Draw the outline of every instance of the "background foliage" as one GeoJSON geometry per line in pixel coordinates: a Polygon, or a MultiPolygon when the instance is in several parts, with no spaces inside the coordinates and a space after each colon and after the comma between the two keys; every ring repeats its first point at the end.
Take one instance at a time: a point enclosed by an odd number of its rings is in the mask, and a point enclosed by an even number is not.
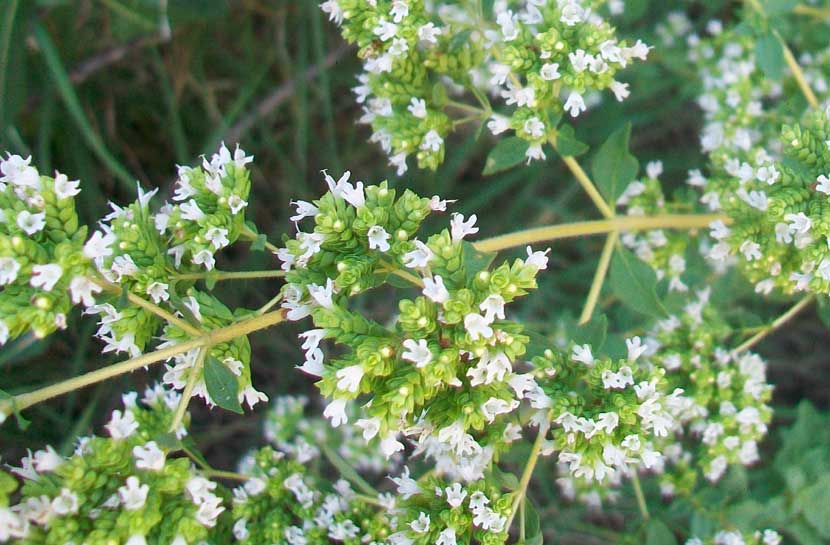
{"type": "MultiPolygon", "coordinates": [[[[459,200],[457,212],[477,212],[483,236],[535,225],[594,218],[591,204],[553,153],[547,161],[485,177],[481,175],[492,142],[471,126],[448,147],[447,161],[434,173],[413,170],[397,180],[378,147],[367,144],[368,128],[354,124],[359,112],[350,92],[359,63],[313,0],[168,0],[166,19],[152,0],[3,0],[0,4],[0,149],[34,157],[41,172],[61,171],[84,182],[79,207],[85,221],[102,216],[109,201],[129,201],[136,179],[145,188],[170,193],[176,164],[191,164],[224,142],[239,143],[257,158],[252,171],[253,195],[250,211],[260,228],[274,238],[290,229],[288,201],[316,196],[321,190],[321,167],[336,173],[348,168],[356,178],[373,181],[388,177],[393,185],[459,200]]],[[[704,500],[712,516],[695,518],[701,534],[718,527],[718,516],[756,526],[786,526],[800,543],[824,543],[830,536],[830,420],[819,411],[830,405],[830,366],[826,357],[828,306],[806,313],[757,348],[769,359],[771,383],[775,384],[775,433],[765,442],[762,468],[734,473],[704,500]]],[[[699,91],[686,61],[657,48],[648,62],[628,69],[626,78],[636,92],[622,105],[609,101],[577,120],[575,136],[595,150],[627,121],[632,121],[631,150],[641,161],[663,160],[669,185],[682,192],[687,170],[704,164],[697,138],[702,116],[693,103],[699,91]]],[[[69,453],[75,438],[99,428],[126,389],[142,388],[148,377],[140,372],[32,408],[32,425],[24,433],[10,425],[0,428],[0,453],[4,461],[17,461],[27,447],[52,444],[69,453]]],[[[11,393],[29,390],[112,363],[94,354],[94,320],[69,320],[70,330],[40,342],[25,336],[0,351],[0,388],[11,393]]],[[[523,319],[553,333],[567,316],[577,315],[603,244],[600,238],[555,244],[549,274],[540,277],[541,292],[522,305],[523,319]]],[[[607,541],[623,528],[631,498],[599,516],[557,500],[552,463],[544,461],[531,492],[547,542],[607,541]]],[[[214,467],[228,467],[260,437],[262,408],[243,418],[194,403],[192,433],[214,467]]],[[[292,368],[302,360],[292,327],[282,327],[254,338],[254,384],[272,397],[281,393],[314,394],[313,382],[292,368]]],[[[620,31],[656,43],[655,28],[671,10],[688,10],[700,26],[713,17],[731,18],[735,3],[721,0],[685,1],[628,0],[620,31]]],[[[715,293],[721,303],[742,302],[740,320],[749,328],[768,322],[784,308],[752,302],[751,289],[739,279],[715,293]]],[[[273,296],[280,286],[271,280],[217,285],[215,289],[229,306],[259,306],[273,296]]],[[[219,270],[266,269],[274,264],[265,252],[225,252],[219,270]]],[[[689,506],[676,502],[651,508],[667,525],[689,506]]],[[[633,328],[642,318],[617,306],[607,310],[633,328]]],[[[666,527],[649,527],[649,542],[664,543],[666,527]]],[[[394,313],[394,303],[377,298],[375,311],[394,313]]],[[[520,470],[524,461],[518,451],[514,466],[520,470]]],[[[612,302],[609,288],[601,303],[612,302]]]]}

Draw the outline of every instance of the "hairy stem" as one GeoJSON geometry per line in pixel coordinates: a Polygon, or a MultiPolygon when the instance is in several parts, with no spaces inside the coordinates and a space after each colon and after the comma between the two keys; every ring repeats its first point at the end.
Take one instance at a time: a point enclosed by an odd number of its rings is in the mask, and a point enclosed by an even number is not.
{"type": "Polygon", "coordinates": [[[615,247],[619,237],[619,231],[612,231],[607,238],[601,254],[598,266],[579,320],[579,324],[585,324],[590,321],[600,296],[608,271],[615,247]]]}
{"type": "Polygon", "coordinates": [[[540,455],[545,436],[548,430],[547,426],[541,426],[539,432],[533,445],[517,489],[515,498],[512,505],[511,513],[507,521],[505,528],[509,530],[516,515],[525,496],[536,465],[540,455]]]}
{"type": "Polygon", "coordinates": [[[173,416],[169,430],[171,433],[176,431],[183,419],[202,369],[210,347],[205,346],[201,348],[193,367],[191,368],[190,375],[184,389],[179,403],[173,416]]]}
{"type": "Polygon", "coordinates": [[[283,311],[275,311],[211,331],[193,339],[119,363],[46,387],[30,392],[17,395],[10,399],[0,401],[0,415],[8,416],[14,411],[21,411],[36,404],[73,391],[141,368],[170,358],[193,349],[222,343],[247,334],[274,326],[284,321],[283,311]]]}
{"type": "Polygon", "coordinates": [[[285,277],[285,272],[281,270],[262,270],[260,271],[240,271],[236,272],[218,271],[214,271],[202,273],[190,273],[178,274],[173,277],[177,280],[197,280],[210,279],[215,281],[236,280],[257,279],[276,278],[285,277]]]}
{"type": "Polygon", "coordinates": [[[643,491],[637,474],[636,469],[632,469],[632,482],[639,510],[643,520],[648,521],[650,516],[643,491]]]}
{"type": "Polygon", "coordinates": [[[768,326],[763,328],[756,334],[733,350],[734,354],[739,354],[752,348],[772,333],[779,329],[802,311],[811,305],[815,300],[815,295],[810,295],[804,298],[775,320],[768,326]]]}
{"type": "Polygon", "coordinates": [[[483,240],[475,244],[476,249],[483,252],[492,252],[537,243],[561,239],[611,233],[616,231],[627,232],[661,229],[694,230],[708,227],[710,223],[720,220],[727,224],[731,223],[731,218],[717,214],[666,214],[653,216],[626,216],[603,220],[580,222],[541,227],[520,231],[483,240]]]}

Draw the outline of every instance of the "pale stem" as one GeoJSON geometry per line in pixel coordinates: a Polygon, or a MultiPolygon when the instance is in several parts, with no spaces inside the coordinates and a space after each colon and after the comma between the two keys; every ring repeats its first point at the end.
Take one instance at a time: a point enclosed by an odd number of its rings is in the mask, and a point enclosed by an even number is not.
{"type": "Polygon", "coordinates": [[[617,232],[632,232],[659,229],[693,230],[707,228],[711,222],[720,220],[727,224],[731,223],[731,218],[717,214],[666,214],[653,216],[626,216],[609,219],[547,226],[520,231],[483,240],[475,244],[476,249],[483,252],[493,252],[526,245],[554,240],[617,232]]]}
{"type": "Polygon", "coordinates": [[[272,308],[278,303],[279,303],[282,298],[282,293],[278,293],[274,297],[256,311],[256,315],[261,315],[267,312],[272,308]]]}
{"type": "Polygon", "coordinates": [[[639,510],[643,519],[647,522],[650,518],[650,516],[643,492],[636,469],[632,469],[632,482],[639,510]]]}
{"type": "MultiPolygon", "coordinates": [[[[152,313],[173,325],[194,336],[202,335],[202,331],[180,318],[159,306],[136,295],[128,291],[127,296],[129,302],[152,313]]],[[[113,293],[122,293],[122,289],[119,285],[111,283],[102,278],[98,278],[93,281],[102,285],[102,287],[113,293]]]]}
{"type": "Polygon", "coordinates": [[[611,218],[616,215],[613,210],[605,200],[587,174],[573,157],[569,156],[563,156],[562,160],[575,177],[594,204],[605,218],[611,218]]]}
{"type": "MultiPolygon", "coordinates": [[[[256,241],[259,235],[246,226],[244,226],[242,230],[241,235],[245,237],[250,241],[256,241]]],[[[273,253],[279,252],[279,248],[266,240],[264,245],[267,249],[273,253]]]]}
{"type": "Polygon", "coordinates": [[[607,275],[614,249],[619,237],[619,231],[614,231],[608,235],[602,251],[595,275],[593,280],[579,320],[579,324],[585,324],[590,321],[598,301],[607,275]]]}
{"type": "Polygon", "coordinates": [[[281,270],[264,270],[260,271],[242,271],[236,272],[216,271],[200,273],[187,273],[174,275],[175,280],[197,280],[208,279],[216,281],[254,279],[280,278],[285,276],[285,272],[281,270]]]}
{"type": "Polygon", "coordinates": [[[505,527],[506,529],[510,528],[514,519],[525,496],[536,465],[540,455],[545,436],[548,430],[547,426],[542,425],[540,428],[537,436],[530,453],[516,492],[516,496],[513,502],[511,512],[505,527]]]}
{"type": "Polygon", "coordinates": [[[176,431],[181,423],[184,417],[195,387],[200,377],[203,366],[210,347],[205,346],[200,349],[191,371],[184,389],[181,395],[180,401],[173,416],[169,430],[171,433],[176,431]]]}
{"type": "Polygon", "coordinates": [[[206,477],[239,481],[248,481],[252,477],[234,472],[221,470],[211,469],[205,469],[200,472],[206,477]]]}
{"type": "Polygon", "coordinates": [[[208,332],[194,339],[146,354],[141,356],[72,378],[62,382],[27,393],[17,395],[10,399],[0,401],[0,414],[8,416],[15,411],[21,411],[36,404],[73,391],[141,368],[160,361],[168,360],[174,356],[194,349],[217,344],[276,325],[285,320],[282,311],[276,311],[208,332]]]}
{"type": "Polygon", "coordinates": [[[796,14],[809,16],[828,21],[830,21],[830,8],[821,8],[812,6],[804,5],[798,5],[793,8],[793,12],[796,14]]]}
{"type": "Polygon", "coordinates": [[[815,300],[815,295],[809,295],[800,301],[766,327],[733,350],[733,353],[739,354],[752,348],[772,333],[779,329],[802,311],[811,305],[815,300]]]}

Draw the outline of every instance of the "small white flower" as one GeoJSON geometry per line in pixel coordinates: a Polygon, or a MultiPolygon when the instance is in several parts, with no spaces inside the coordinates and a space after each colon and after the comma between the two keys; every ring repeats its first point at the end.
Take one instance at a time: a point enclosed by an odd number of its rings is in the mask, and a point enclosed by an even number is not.
{"type": "Polygon", "coordinates": [[[70,181],[66,175],[56,172],[54,180],[54,190],[56,195],[59,199],[63,199],[75,196],[80,193],[80,181],[70,181]]]}
{"type": "Polygon", "coordinates": [[[581,94],[573,90],[569,95],[564,106],[564,110],[570,113],[573,118],[579,117],[580,113],[587,111],[587,107],[581,94]]]}
{"type": "Polygon", "coordinates": [[[504,320],[505,318],[505,311],[504,313],[505,301],[499,294],[491,294],[479,305],[479,309],[484,312],[485,320],[492,323],[496,318],[504,320]]]}
{"type": "Polygon", "coordinates": [[[113,253],[111,246],[115,243],[116,239],[115,235],[111,233],[104,234],[100,231],[96,231],[92,235],[89,240],[85,243],[83,253],[88,259],[94,259],[111,256],[113,253]]]}
{"type": "Polygon", "coordinates": [[[583,345],[575,345],[572,352],[571,359],[575,361],[580,362],[588,366],[592,366],[594,363],[594,359],[590,345],[585,344],[583,345]]]}
{"type": "Polygon", "coordinates": [[[458,213],[453,213],[451,220],[451,237],[454,242],[460,242],[465,236],[475,234],[479,232],[479,230],[475,225],[477,218],[476,214],[471,215],[467,221],[465,221],[464,216],[458,213]]]}
{"type": "Polygon", "coordinates": [[[440,532],[438,537],[435,542],[435,545],[457,545],[457,540],[455,528],[449,527],[440,532]]]}
{"type": "Polygon", "coordinates": [[[206,248],[195,253],[192,258],[193,264],[198,265],[203,265],[206,270],[210,271],[214,269],[215,265],[215,258],[212,252],[206,248]]]}
{"type": "Polygon", "coordinates": [[[418,34],[419,40],[432,44],[437,44],[437,38],[443,31],[439,28],[435,27],[435,25],[431,22],[421,26],[418,30],[418,34]]]}
{"type": "Polygon", "coordinates": [[[830,195],[830,178],[826,175],[820,175],[817,179],[816,191],[820,192],[827,195],[830,195]]]}
{"type": "Polygon", "coordinates": [[[119,410],[114,410],[109,423],[105,427],[113,439],[123,439],[131,436],[137,430],[139,426],[134,417],[133,413],[127,409],[123,413],[119,410]]]}
{"type": "Polygon", "coordinates": [[[48,264],[44,265],[33,265],[32,270],[33,275],[30,280],[30,285],[36,288],[40,288],[46,291],[51,291],[60,279],[63,273],[62,267],[56,264],[48,264]]]}
{"type": "Polygon", "coordinates": [[[430,516],[422,512],[421,511],[418,518],[410,523],[410,528],[415,532],[421,534],[428,533],[430,526],[430,516]]]}
{"type": "Polygon", "coordinates": [[[202,222],[207,216],[200,208],[194,199],[190,199],[190,200],[181,204],[179,208],[183,219],[196,222],[202,222]]]}
{"type": "Polygon", "coordinates": [[[424,287],[421,293],[435,303],[442,304],[446,302],[450,299],[450,295],[444,284],[442,277],[436,274],[433,278],[423,277],[424,287]]]}
{"type": "Polygon", "coordinates": [[[334,285],[332,279],[328,278],[325,286],[321,286],[314,284],[310,284],[307,289],[310,295],[318,305],[324,308],[331,309],[335,306],[332,299],[334,292],[334,285]]]}
{"type": "Polygon", "coordinates": [[[149,486],[146,484],[141,484],[138,478],[134,476],[127,477],[125,485],[118,488],[118,494],[121,502],[127,510],[137,510],[144,506],[149,492],[149,486]]]}
{"type": "Polygon", "coordinates": [[[489,325],[491,322],[487,320],[484,316],[474,313],[470,313],[465,316],[464,321],[464,325],[467,332],[472,340],[475,341],[481,338],[488,339],[492,337],[494,333],[493,329],[489,325]]]}
{"type": "Polygon", "coordinates": [[[610,85],[610,90],[614,93],[615,97],[618,102],[622,102],[630,96],[629,85],[626,83],[619,82],[614,80],[610,85]]]}
{"type": "Polygon", "coordinates": [[[454,483],[453,485],[449,486],[444,489],[447,502],[453,508],[460,507],[467,495],[467,492],[462,487],[460,483],[454,483]]]}
{"type": "Polygon", "coordinates": [[[78,513],[79,503],[78,495],[66,488],[62,488],[60,494],[52,500],[52,511],[56,514],[61,516],[66,515],[78,513]]]}
{"type": "Polygon", "coordinates": [[[380,440],[380,448],[383,455],[388,458],[404,449],[404,445],[396,439],[397,432],[392,432],[380,440]]]}
{"type": "Polygon", "coordinates": [[[347,391],[353,393],[358,391],[364,372],[363,367],[358,364],[339,369],[336,373],[337,380],[337,388],[342,391],[347,391]]]}
{"type": "Polygon", "coordinates": [[[761,259],[762,255],[760,249],[760,245],[754,241],[746,240],[740,246],[739,250],[744,256],[747,261],[752,261],[756,260],[761,259]]]}
{"type": "Polygon", "coordinates": [[[544,252],[540,251],[533,251],[531,247],[527,246],[526,250],[528,257],[525,261],[525,264],[528,265],[535,266],[539,270],[546,270],[548,265],[548,260],[547,255],[550,251],[550,249],[545,250],[544,252]]]}
{"type": "Polygon", "coordinates": [[[542,66],[540,73],[543,80],[552,81],[560,78],[559,65],[558,63],[547,63],[542,66]]]}
{"type": "Polygon", "coordinates": [[[410,339],[403,340],[403,346],[406,350],[401,355],[402,359],[415,363],[416,368],[422,368],[429,364],[432,360],[432,353],[425,339],[421,339],[417,341],[410,339]]]}
{"type": "Polygon", "coordinates": [[[0,257],[0,285],[6,285],[15,281],[21,266],[13,257],[0,257]]]}
{"type": "Polygon", "coordinates": [[[419,148],[426,151],[439,152],[444,142],[443,138],[434,130],[431,130],[424,136],[419,148]]]}
{"type": "Polygon", "coordinates": [[[544,136],[545,129],[545,125],[539,118],[534,116],[526,120],[523,128],[525,133],[534,138],[540,138],[544,136]]]}
{"type": "Polygon", "coordinates": [[[794,214],[790,213],[785,215],[785,220],[790,222],[790,228],[793,233],[798,233],[803,235],[809,233],[812,226],[812,220],[802,212],[797,213],[799,214],[794,214]]]}
{"type": "Polygon", "coordinates": [[[370,249],[376,249],[382,252],[386,252],[390,249],[390,245],[388,241],[391,237],[389,233],[382,227],[378,225],[373,225],[368,231],[367,235],[370,249]]]}
{"type": "Polygon", "coordinates": [[[94,294],[102,292],[102,288],[84,276],[76,276],[71,281],[69,287],[71,295],[71,299],[74,304],[82,303],[84,306],[89,307],[95,304],[94,294]]]}
{"type": "Polygon", "coordinates": [[[164,453],[155,441],[151,441],[142,446],[140,445],[133,447],[133,454],[136,459],[136,468],[143,469],[154,471],[159,471],[164,468],[166,457],[164,453]]]}
{"type": "Polygon", "coordinates": [[[424,99],[420,99],[414,96],[411,100],[410,104],[407,108],[410,113],[415,117],[419,119],[425,119],[427,115],[426,101],[424,99]]]}
{"type": "Polygon", "coordinates": [[[150,296],[155,304],[159,304],[162,302],[169,300],[168,284],[155,281],[146,287],[146,294],[150,296]]]}
{"type": "Polygon", "coordinates": [[[498,135],[503,133],[510,129],[510,119],[506,117],[498,115],[493,115],[493,117],[488,121],[487,126],[493,135],[498,135]]]}
{"type": "Polygon", "coordinates": [[[23,210],[18,213],[16,220],[17,225],[28,235],[32,235],[42,230],[45,226],[45,213],[37,213],[33,214],[26,210],[23,210]]]}
{"type": "Polygon", "coordinates": [[[418,240],[414,240],[415,249],[407,253],[403,256],[403,264],[409,268],[422,269],[427,267],[430,261],[434,258],[434,254],[426,244],[418,240]]]}
{"type": "Polygon", "coordinates": [[[629,361],[634,362],[646,351],[648,347],[642,343],[640,337],[636,336],[625,340],[628,353],[628,357],[629,361]]]}
{"type": "Polygon", "coordinates": [[[381,422],[378,418],[372,418],[368,419],[360,419],[355,422],[355,426],[363,430],[362,433],[363,439],[368,442],[378,434],[380,428],[381,422]]]}
{"type": "Polygon", "coordinates": [[[348,422],[348,418],[345,411],[346,403],[346,399],[335,399],[327,405],[322,416],[331,420],[331,424],[333,427],[337,427],[348,422]]]}
{"type": "Polygon", "coordinates": [[[227,246],[230,242],[227,236],[230,232],[226,229],[217,227],[211,227],[205,231],[205,239],[211,243],[216,251],[227,246]]]}

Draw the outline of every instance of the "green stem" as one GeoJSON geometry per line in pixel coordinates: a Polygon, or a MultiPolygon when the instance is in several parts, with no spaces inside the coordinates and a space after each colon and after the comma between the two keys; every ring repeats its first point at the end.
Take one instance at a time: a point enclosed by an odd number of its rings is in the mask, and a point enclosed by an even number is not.
{"type": "Polygon", "coordinates": [[[520,480],[512,506],[511,513],[507,521],[505,528],[509,530],[522,502],[524,499],[534,470],[538,461],[541,451],[545,436],[548,430],[547,427],[540,427],[539,432],[529,454],[527,462],[520,480]]]}
{"type": "Polygon", "coordinates": [[[636,469],[632,468],[632,478],[631,478],[638,506],[640,513],[644,521],[649,521],[650,516],[643,492],[636,469]]]}
{"type": "MultiPolygon", "coordinates": [[[[128,301],[135,305],[148,311],[173,325],[178,327],[187,333],[193,336],[198,336],[204,334],[201,330],[193,326],[184,320],[176,316],[159,306],[136,295],[128,291],[127,296],[128,301]]],[[[95,283],[101,284],[103,288],[115,294],[121,294],[123,289],[121,286],[109,282],[102,277],[95,279],[95,283]]]]}
{"type": "Polygon", "coordinates": [[[210,347],[204,346],[199,352],[192,368],[178,405],[171,421],[169,432],[175,432],[181,424],[193,393],[193,391],[201,375],[201,372],[210,347]]]}
{"type": "Polygon", "coordinates": [[[580,317],[579,324],[585,324],[590,321],[595,309],[605,281],[613,254],[615,246],[619,237],[619,231],[614,231],[607,237],[591,287],[580,317]]]}
{"type": "MultiPolygon", "coordinates": [[[[615,215],[613,208],[608,204],[585,171],[581,167],[574,157],[562,155],[562,159],[565,164],[572,173],[597,208],[605,218],[613,218],[615,215]]],[[[555,133],[547,138],[552,147],[556,150],[556,136],[555,133]]]]}
{"type": "MultiPolygon", "coordinates": [[[[251,230],[247,225],[242,228],[241,236],[252,242],[257,240],[259,235],[251,230]]],[[[273,253],[279,252],[279,248],[266,240],[264,245],[267,249],[273,253]]]]}
{"type": "Polygon", "coordinates": [[[205,477],[223,479],[227,480],[242,481],[248,481],[252,477],[234,472],[221,470],[211,469],[205,469],[201,471],[205,477]]]}
{"type": "Polygon", "coordinates": [[[756,334],[733,350],[733,353],[739,354],[752,348],[772,333],[776,331],[813,303],[815,300],[815,295],[810,295],[804,298],[775,320],[768,326],[763,328],[756,334]]]}
{"type": "Polygon", "coordinates": [[[186,273],[173,275],[176,280],[203,280],[210,279],[216,281],[254,279],[276,278],[285,277],[285,272],[281,270],[263,270],[259,271],[240,271],[236,272],[216,271],[197,273],[186,273]]]}
{"type": "Polygon", "coordinates": [[[10,399],[0,400],[0,414],[8,416],[14,411],[21,411],[36,404],[73,391],[171,358],[176,355],[187,352],[193,349],[222,343],[247,334],[274,326],[284,321],[283,311],[275,311],[208,332],[196,338],[116,364],[72,378],[62,382],[27,393],[17,395],[10,399]]]}
{"type": "Polygon", "coordinates": [[[483,252],[493,252],[541,242],[600,234],[607,234],[615,231],[630,232],[660,229],[668,229],[691,230],[707,228],[713,221],[720,220],[731,224],[731,218],[717,214],[666,214],[653,216],[625,216],[608,219],[547,226],[520,231],[483,240],[475,244],[476,249],[483,252]]]}

